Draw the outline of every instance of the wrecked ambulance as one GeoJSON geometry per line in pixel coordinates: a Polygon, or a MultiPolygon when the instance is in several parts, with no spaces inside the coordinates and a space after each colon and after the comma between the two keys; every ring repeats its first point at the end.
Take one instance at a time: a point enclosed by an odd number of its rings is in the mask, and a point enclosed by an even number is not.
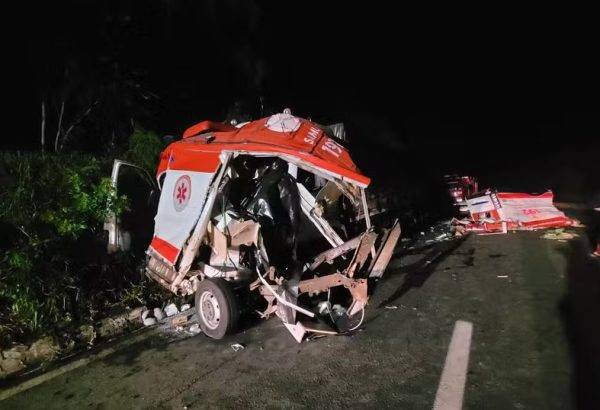
{"type": "MultiPolygon", "coordinates": [[[[178,295],[195,295],[195,304],[200,326],[207,336],[217,339],[235,331],[240,311],[252,311],[265,319],[277,315],[299,343],[306,334],[333,334],[353,330],[362,322],[372,283],[382,276],[400,235],[400,227],[397,221],[386,229],[373,226],[367,204],[365,189],[371,181],[359,171],[342,142],[325,131],[329,129],[286,112],[236,126],[206,120],[185,130],[182,139],[169,145],[161,155],[156,178],[160,191],[153,236],[147,249],[146,275],[178,295]]],[[[112,245],[118,247],[130,239],[119,228],[120,219],[113,217],[107,228],[112,245]]],[[[116,160],[115,167],[130,165],[116,160]]],[[[113,169],[113,183],[120,171],[113,169]]]]}

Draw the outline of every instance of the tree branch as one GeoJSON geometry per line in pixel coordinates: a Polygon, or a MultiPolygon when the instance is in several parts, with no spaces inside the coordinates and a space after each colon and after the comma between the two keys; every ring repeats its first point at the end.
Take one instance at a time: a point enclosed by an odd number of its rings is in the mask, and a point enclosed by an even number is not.
{"type": "Polygon", "coordinates": [[[60,115],[59,113],[59,118],[55,140],[54,148],[55,152],[58,152],[59,141],[62,127],[62,121],[64,113],[65,101],[63,100],[61,104],[60,115]]]}
{"type": "Polygon", "coordinates": [[[72,123],[64,134],[62,141],[60,145],[60,149],[62,152],[63,147],[69,136],[72,130],[82,122],[84,118],[88,116],[91,112],[94,107],[99,103],[99,100],[96,100],[84,111],[82,115],[79,116],[77,120],[72,123]]]}
{"type": "Polygon", "coordinates": [[[45,149],[45,138],[46,118],[46,111],[45,100],[42,100],[41,107],[41,149],[43,153],[45,149]]]}

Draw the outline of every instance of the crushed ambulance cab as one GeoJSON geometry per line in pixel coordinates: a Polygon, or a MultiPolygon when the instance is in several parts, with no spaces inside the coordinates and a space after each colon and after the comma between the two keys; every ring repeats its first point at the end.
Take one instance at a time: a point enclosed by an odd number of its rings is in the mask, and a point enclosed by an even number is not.
{"type": "MultiPolygon", "coordinates": [[[[264,319],[277,315],[298,342],[309,334],[333,334],[350,331],[361,325],[369,295],[369,287],[384,273],[400,235],[400,227],[397,221],[387,228],[374,226],[368,207],[365,191],[371,181],[354,164],[348,151],[327,127],[292,115],[288,111],[236,126],[208,121],[198,123],[185,131],[182,139],[171,144],[162,152],[156,178],[160,193],[155,219],[154,232],[147,250],[146,275],[178,295],[194,295],[201,328],[207,336],[217,339],[235,331],[241,310],[254,312],[264,319]]],[[[115,228],[119,222],[116,218],[107,229],[115,247],[128,239],[115,228]]]]}

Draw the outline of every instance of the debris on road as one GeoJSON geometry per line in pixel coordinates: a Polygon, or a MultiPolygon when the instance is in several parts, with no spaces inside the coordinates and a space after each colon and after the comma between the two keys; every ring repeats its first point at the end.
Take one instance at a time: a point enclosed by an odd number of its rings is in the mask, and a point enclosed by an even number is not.
{"type": "Polygon", "coordinates": [[[487,190],[484,194],[466,199],[473,224],[468,227],[473,231],[493,232],[513,230],[532,230],[571,226],[574,222],[553,205],[553,194],[551,190],[541,194],[509,193],[495,192],[487,190]]]}
{"type": "Polygon", "coordinates": [[[550,231],[541,236],[541,238],[546,239],[563,241],[561,240],[569,240],[579,236],[579,235],[575,233],[565,232],[564,229],[557,229],[550,231]]]}
{"type": "Polygon", "coordinates": [[[404,248],[408,251],[414,251],[419,249],[428,247],[435,244],[454,240],[468,234],[466,227],[472,222],[464,219],[459,220],[453,217],[453,219],[440,222],[425,231],[420,232],[420,235],[404,248]]]}
{"type": "Polygon", "coordinates": [[[445,176],[454,204],[459,205],[461,211],[467,211],[470,217],[459,220],[455,218],[452,223],[458,233],[472,232],[489,234],[520,230],[534,230],[575,226],[579,226],[579,222],[568,217],[553,205],[553,192],[549,190],[541,194],[532,194],[508,192],[499,192],[489,189],[477,193],[477,181],[471,177],[454,177],[445,176]]]}
{"type": "Polygon", "coordinates": [[[245,349],[245,346],[243,344],[237,343],[235,343],[231,345],[231,347],[234,351],[235,352],[245,349]]]}

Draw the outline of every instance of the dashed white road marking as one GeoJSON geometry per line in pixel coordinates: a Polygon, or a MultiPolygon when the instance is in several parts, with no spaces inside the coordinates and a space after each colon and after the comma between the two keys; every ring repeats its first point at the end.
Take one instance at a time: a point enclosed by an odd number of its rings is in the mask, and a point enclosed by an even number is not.
{"type": "Polygon", "coordinates": [[[462,408],[463,398],[468,366],[473,326],[471,322],[463,321],[458,320],[455,325],[451,341],[449,346],[443,371],[441,377],[433,407],[434,410],[457,410],[462,408]]]}

